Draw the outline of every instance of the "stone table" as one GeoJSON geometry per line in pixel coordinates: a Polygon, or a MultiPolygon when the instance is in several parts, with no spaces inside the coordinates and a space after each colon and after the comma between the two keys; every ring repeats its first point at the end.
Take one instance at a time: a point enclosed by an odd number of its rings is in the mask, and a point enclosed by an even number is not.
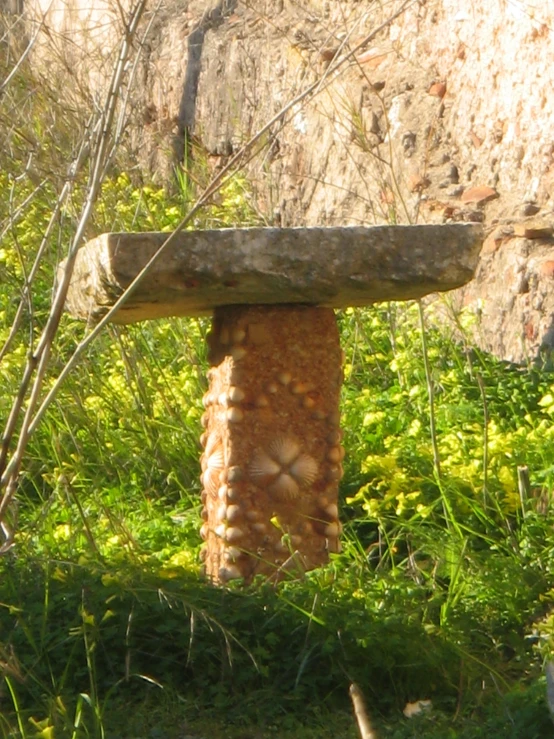
{"type": "MultiPolygon", "coordinates": [[[[368,305],[380,301],[416,299],[430,293],[455,289],[472,279],[482,242],[482,229],[477,223],[452,225],[331,228],[259,228],[180,232],[111,319],[120,324],[162,317],[213,314],[209,343],[209,388],[204,397],[202,445],[203,558],[207,575],[218,583],[241,577],[248,582],[257,574],[281,577],[286,570],[303,571],[326,563],[330,552],[339,552],[341,527],[338,518],[338,491],[344,454],[341,439],[339,397],[342,378],[342,356],[334,308],[368,305]]],[[[109,233],[88,242],[78,253],[66,304],[73,316],[93,322],[102,318],[169,236],[163,233],[109,233]]]]}

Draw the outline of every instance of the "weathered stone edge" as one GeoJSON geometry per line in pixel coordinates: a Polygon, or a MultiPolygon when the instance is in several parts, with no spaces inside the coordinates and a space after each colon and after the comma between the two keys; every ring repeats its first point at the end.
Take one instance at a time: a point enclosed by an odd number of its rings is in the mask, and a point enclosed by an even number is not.
{"type": "MultiPolygon", "coordinates": [[[[225,229],[213,231],[186,231],[179,234],[115,318],[115,322],[124,323],[172,315],[197,315],[209,312],[218,305],[245,303],[308,303],[337,308],[364,305],[385,300],[418,298],[429,293],[460,287],[471,279],[477,266],[483,235],[480,224],[448,224],[440,225],[321,228],[271,228],[225,229]]],[[[109,233],[100,236],[84,245],[78,255],[68,297],[68,308],[75,317],[97,320],[110,308],[140,270],[168,237],[169,233],[109,233]]]]}

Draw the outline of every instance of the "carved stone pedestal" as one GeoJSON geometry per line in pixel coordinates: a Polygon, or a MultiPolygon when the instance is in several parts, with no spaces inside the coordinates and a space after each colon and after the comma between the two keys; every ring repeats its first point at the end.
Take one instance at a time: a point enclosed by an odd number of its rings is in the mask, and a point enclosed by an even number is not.
{"type": "Polygon", "coordinates": [[[241,577],[248,581],[258,574],[281,574],[283,570],[307,570],[328,562],[328,552],[339,552],[338,486],[342,473],[343,450],[339,425],[339,398],[342,376],[339,336],[333,309],[283,305],[279,306],[233,306],[216,308],[209,340],[210,354],[209,389],[204,397],[202,479],[204,557],[207,575],[219,582],[241,577]]]}
{"type": "MultiPolygon", "coordinates": [[[[261,228],[138,234],[106,233],[87,243],[77,255],[66,302],[72,314],[88,321],[98,321],[111,309],[110,320],[122,324],[168,316],[190,316],[215,312],[210,340],[209,390],[204,398],[202,476],[204,558],[207,575],[216,583],[242,578],[248,583],[257,573],[281,579],[287,572],[294,575],[327,562],[329,552],[340,551],[337,497],[343,457],[339,424],[339,395],[342,376],[341,352],[333,308],[368,305],[385,300],[407,300],[461,286],[473,277],[482,241],[482,228],[476,224],[326,228],[261,228]]],[[[60,266],[59,280],[67,279],[67,265],[60,266]]]]}

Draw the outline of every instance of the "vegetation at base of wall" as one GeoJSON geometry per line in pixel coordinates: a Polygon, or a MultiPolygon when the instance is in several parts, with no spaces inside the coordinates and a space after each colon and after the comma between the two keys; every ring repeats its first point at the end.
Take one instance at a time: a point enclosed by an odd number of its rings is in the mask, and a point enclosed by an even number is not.
{"type": "MultiPolygon", "coordinates": [[[[552,734],[541,667],[553,649],[554,514],[551,503],[554,471],[554,376],[543,370],[508,366],[475,350],[466,337],[471,315],[455,315],[456,342],[443,322],[447,299],[426,307],[423,345],[418,304],[391,305],[338,313],[346,359],[342,409],[347,455],[341,489],[343,551],[328,566],[273,586],[261,580],[248,587],[213,588],[200,577],[199,560],[201,398],[206,388],[205,320],[167,320],[123,328],[110,327],[92,344],[64,385],[29,443],[10,522],[16,531],[15,546],[0,559],[0,736],[35,739],[218,737],[345,738],[358,736],[347,693],[353,680],[361,689],[382,738],[499,736],[532,739],[552,734]],[[402,711],[428,700],[432,704],[409,719],[402,711]]],[[[24,363],[47,317],[56,267],[75,228],[86,191],[87,175],[78,177],[50,235],[17,333],[10,333],[28,275],[59,198],[62,168],[83,134],[82,120],[73,109],[53,117],[51,92],[26,73],[9,92],[21,117],[0,146],[0,350],[9,342],[0,362],[0,418],[4,421],[19,390],[24,363]],[[38,144],[29,159],[28,141],[38,144]]],[[[90,237],[107,230],[173,230],[193,203],[198,185],[183,171],[175,195],[136,179],[114,165],[105,179],[87,231],[90,237]]],[[[189,226],[200,228],[262,223],[245,178],[237,172],[189,226]]],[[[87,329],[64,315],[45,382],[50,387],[87,329]]],[[[206,177],[208,168],[199,151],[195,166],[206,177]]]]}

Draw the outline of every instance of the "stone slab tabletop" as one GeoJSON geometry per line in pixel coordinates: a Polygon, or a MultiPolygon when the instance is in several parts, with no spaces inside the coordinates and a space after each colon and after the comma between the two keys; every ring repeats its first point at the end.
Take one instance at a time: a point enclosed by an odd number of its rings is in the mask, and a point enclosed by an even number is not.
{"type": "MultiPolygon", "coordinates": [[[[338,308],[367,305],[383,301],[416,299],[430,293],[451,290],[471,281],[477,265],[483,238],[482,227],[478,224],[432,225],[324,228],[260,228],[184,231],[178,234],[112,319],[120,324],[170,316],[194,316],[212,313],[216,306],[244,304],[304,304],[338,308]]],[[[75,317],[96,322],[102,317],[167,239],[169,233],[106,233],[88,242],[78,252],[67,300],[67,308],[75,317]]]]}

